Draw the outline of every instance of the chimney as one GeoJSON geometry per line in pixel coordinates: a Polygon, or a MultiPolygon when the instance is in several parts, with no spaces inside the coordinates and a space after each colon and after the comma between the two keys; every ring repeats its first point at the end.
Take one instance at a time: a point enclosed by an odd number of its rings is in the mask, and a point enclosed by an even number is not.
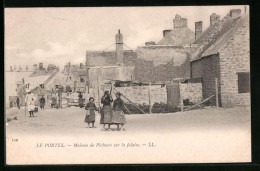
{"type": "Polygon", "coordinates": [[[170,30],[163,30],[163,37],[164,37],[172,31],[170,30]]]}
{"type": "Polygon", "coordinates": [[[115,35],[116,45],[116,54],[117,62],[119,65],[123,65],[123,36],[120,32],[120,28],[118,31],[118,34],[115,35]]]}
{"type": "Polygon", "coordinates": [[[83,68],[83,63],[80,63],[80,68],[83,68]]]}
{"type": "Polygon", "coordinates": [[[241,9],[231,9],[230,12],[230,17],[233,19],[235,19],[241,16],[241,9]]]}
{"type": "Polygon", "coordinates": [[[185,28],[187,27],[187,19],[185,18],[181,18],[181,16],[177,14],[175,15],[175,19],[173,19],[174,29],[185,28]]]}
{"type": "Polygon", "coordinates": [[[145,42],[145,45],[148,46],[152,45],[156,45],[154,41],[149,41],[151,42],[145,42]]]}
{"type": "Polygon", "coordinates": [[[43,63],[39,63],[39,70],[42,70],[43,68],[43,63]]]}
{"type": "Polygon", "coordinates": [[[198,36],[199,38],[202,33],[202,21],[197,21],[199,22],[195,22],[195,40],[196,38],[197,40],[198,36]]]}
{"type": "Polygon", "coordinates": [[[12,69],[12,66],[10,66],[10,71],[14,71],[12,69]]]}
{"type": "Polygon", "coordinates": [[[215,13],[212,13],[211,17],[210,15],[210,26],[212,26],[216,24],[220,19],[220,16],[215,13]]]}

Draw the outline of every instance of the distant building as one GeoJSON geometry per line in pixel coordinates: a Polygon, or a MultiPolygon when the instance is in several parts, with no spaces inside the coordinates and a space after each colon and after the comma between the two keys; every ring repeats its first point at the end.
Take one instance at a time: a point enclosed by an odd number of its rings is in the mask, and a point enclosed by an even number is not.
{"type": "Polygon", "coordinates": [[[134,76],[133,73],[136,57],[136,52],[135,52],[131,50],[125,51],[123,48],[124,43],[123,42],[123,36],[120,32],[120,30],[118,30],[118,35],[117,33],[115,37],[116,45],[116,51],[87,51],[86,56],[86,62],[87,72],[89,73],[88,76],[87,80],[89,81],[88,85],[93,86],[98,82],[101,84],[105,82],[116,80],[127,81],[132,80],[134,76]]]}
{"type": "Polygon", "coordinates": [[[49,64],[47,68],[47,71],[50,72],[58,68],[53,64],[49,64]]]}
{"type": "MultiPolygon", "coordinates": [[[[187,19],[180,16],[176,14],[173,20],[173,28],[168,30],[163,30],[163,38],[157,43],[151,41],[145,43],[145,46],[141,46],[137,47],[138,62],[136,62],[135,72],[135,76],[136,80],[141,81],[169,81],[175,78],[185,78],[190,76],[190,72],[188,72],[190,68],[189,62],[189,58],[191,54],[195,49],[186,45],[190,45],[194,41],[195,37],[195,33],[188,28],[187,23],[187,19]]],[[[200,24],[195,24],[197,33],[202,32],[202,21],[200,24]]]]}
{"type": "MultiPolygon", "coordinates": [[[[202,78],[202,83],[203,97],[204,99],[215,94],[215,78],[218,78],[219,90],[220,94],[219,98],[220,104],[224,107],[229,107],[237,105],[250,105],[250,59],[249,36],[249,23],[248,14],[241,15],[241,9],[234,9],[229,12],[221,21],[218,15],[214,13],[210,16],[210,27],[206,29],[206,31],[202,33],[200,37],[193,42],[199,47],[192,57],[191,68],[191,78],[202,78]]],[[[215,98],[211,101],[215,104],[215,98]]]]}
{"type": "Polygon", "coordinates": [[[166,45],[179,46],[183,46],[187,44],[189,44],[193,42],[195,37],[194,32],[189,29],[187,25],[187,20],[186,18],[182,18],[180,15],[176,14],[174,19],[173,20],[173,29],[171,30],[163,30],[163,39],[158,42],[157,45],[166,45]]]}

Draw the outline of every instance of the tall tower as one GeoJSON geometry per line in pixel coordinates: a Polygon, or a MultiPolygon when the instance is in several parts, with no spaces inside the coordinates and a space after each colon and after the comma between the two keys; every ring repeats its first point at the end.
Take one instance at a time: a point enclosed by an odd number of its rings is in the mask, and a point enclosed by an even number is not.
{"type": "Polygon", "coordinates": [[[116,41],[116,52],[117,64],[122,65],[123,65],[123,36],[120,32],[120,28],[118,31],[118,35],[117,33],[115,37],[116,41]]]}

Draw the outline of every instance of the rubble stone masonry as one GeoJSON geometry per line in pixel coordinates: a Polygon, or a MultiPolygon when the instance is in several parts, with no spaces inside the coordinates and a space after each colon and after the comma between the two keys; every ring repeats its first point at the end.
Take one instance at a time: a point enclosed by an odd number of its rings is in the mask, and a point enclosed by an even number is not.
{"type": "Polygon", "coordinates": [[[248,24],[244,24],[243,26],[238,29],[233,37],[219,50],[220,55],[220,72],[221,78],[220,82],[221,88],[221,99],[223,107],[230,107],[238,105],[241,106],[246,105],[250,105],[250,93],[238,93],[238,72],[250,72],[250,68],[249,35],[249,31],[248,24]]]}
{"type": "Polygon", "coordinates": [[[184,83],[180,84],[180,93],[183,99],[189,99],[189,102],[198,103],[202,101],[202,84],[200,83],[184,83]]]}
{"type": "MultiPolygon", "coordinates": [[[[139,104],[149,104],[149,86],[135,86],[131,87],[116,87],[115,90],[120,92],[125,96],[131,100],[133,102],[139,104]]],[[[166,86],[162,87],[160,86],[162,85],[152,85],[151,88],[151,101],[152,105],[156,102],[161,103],[159,102],[167,103],[167,93],[166,86]]],[[[124,98],[121,99],[125,100],[124,98]]]]}

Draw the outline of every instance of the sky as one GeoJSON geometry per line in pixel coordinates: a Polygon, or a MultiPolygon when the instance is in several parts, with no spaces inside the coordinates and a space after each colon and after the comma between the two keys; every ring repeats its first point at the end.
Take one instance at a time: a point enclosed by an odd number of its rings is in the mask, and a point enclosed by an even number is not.
{"type": "Polygon", "coordinates": [[[137,46],[143,46],[148,41],[153,41],[157,42],[162,39],[162,31],[166,29],[173,29],[173,20],[176,14],[188,19],[188,27],[194,32],[195,21],[203,21],[203,30],[209,27],[210,15],[213,13],[219,14],[221,19],[232,9],[241,9],[244,13],[244,6],[178,6],[176,7],[113,7],[59,8],[5,8],[5,66],[7,70],[13,65],[25,67],[27,65],[32,68],[32,65],[43,61],[45,68],[49,64],[53,64],[62,67],[68,62],[74,64],[85,63],[86,50],[110,51],[115,49],[115,34],[120,30],[124,37],[124,43],[128,46],[123,48],[136,50],[137,46]]]}

